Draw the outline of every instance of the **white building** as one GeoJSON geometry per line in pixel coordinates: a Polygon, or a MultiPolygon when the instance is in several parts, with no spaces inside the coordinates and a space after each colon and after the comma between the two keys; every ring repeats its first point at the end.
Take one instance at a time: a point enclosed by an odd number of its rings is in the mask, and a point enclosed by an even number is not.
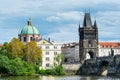
{"type": "Polygon", "coordinates": [[[106,56],[110,56],[111,54],[111,49],[113,51],[114,55],[116,55],[120,54],[120,43],[118,42],[99,42],[99,57],[106,56]]]}
{"type": "MultiPolygon", "coordinates": [[[[66,59],[66,62],[72,63],[73,62],[79,62],[79,43],[66,43],[68,44],[63,44],[62,47],[62,52],[64,55],[66,59]]],[[[113,54],[111,52],[113,51],[114,54],[112,55],[120,55],[120,43],[118,42],[99,42],[99,46],[98,44],[99,48],[99,56],[97,57],[110,56],[113,54]]],[[[89,54],[85,55],[87,56],[86,59],[90,59],[90,55],[89,54]]]]}
{"type": "Polygon", "coordinates": [[[59,54],[61,54],[61,48],[62,44],[55,42],[50,42],[49,40],[44,39],[40,40],[38,43],[37,41],[38,46],[42,49],[42,68],[45,69],[49,69],[53,67],[54,67],[54,65],[56,62],[56,56],[59,54]]]}
{"type": "Polygon", "coordinates": [[[38,45],[38,48],[39,46],[42,50],[42,68],[45,69],[49,69],[53,67],[55,62],[56,62],[55,57],[58,55],[56,54],[61,54],[61,48],[62,44],[55,42],[50,42],[50,38],[49,40],[43,39],[42,38],[38,30],[35,26],[33,26],[31,18],[29,21],[28,19],[27,25],[24,27],[22,29],[19,35],[18,35],[20,40],[25,43],[32,41],[36,41],[38,45]]]}

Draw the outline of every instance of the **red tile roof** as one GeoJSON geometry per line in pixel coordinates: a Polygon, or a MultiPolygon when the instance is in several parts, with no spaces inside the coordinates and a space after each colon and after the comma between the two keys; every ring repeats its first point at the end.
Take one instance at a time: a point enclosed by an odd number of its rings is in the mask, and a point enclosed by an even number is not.
{"type": "Polygon", "coordinates": [[[120,48],[120,42],[99,42],[100,47],[103,48],[120,48]]]}

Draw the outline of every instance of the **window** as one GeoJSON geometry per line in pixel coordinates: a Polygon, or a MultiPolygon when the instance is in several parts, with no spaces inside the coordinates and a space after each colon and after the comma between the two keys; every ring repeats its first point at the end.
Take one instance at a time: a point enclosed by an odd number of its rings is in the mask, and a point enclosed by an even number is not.
{"type": "Polygon", "coordinates": [[[42,48],[42,46],[39,46],[39,48],[42,48]]]}
{"type": "Polygon", "coordinates": [[[46,49],[49,49],[49,46],[46,46],[46,49]]]}
{"type": "Polygon", "coordinates": [[[57,46],[54,46],[54,49],[57,49],[57,46]]]}
{"type": "Polygon", "coordinates": [[[54,52],[54,55],[57,55],[57,52],[54,52]]]}
{"type": "Polygon", "coordinates": [[[111,44],[110,47],[111,48],[112,48],[111,44]]]}
{"type": "Polygon", "coordinates": [[[49,55],[49,52],[46,52],[46,55],[49,55]]]}
{"type": "Polygon", "coordinates": [[[49,61],[49,57],[46,57],[46,61],[49,61]]]}
{"type": "Polygon", "coordinates": [[[38,37],[36,37],[36,40],[38,40],[38,37]]]}
{"type": "Polygon", "coordinates": [[[92,47],[92,42],[90,41],[88,41],[88,47],[92,47]]]}
{"type": "Polygon", "coordinates": [[[26,38],[25,36],[23,41],[26,42],[26,38]]]}
{"type": "Polygon", "coordinates": [[[49,67],[51,65],[48,63],[47,62],[46,67],[49,67]]]}
{"type": "Polygon", "coordinates": [[[101,46],[104,48],[104,45],[101,46]]]}
{"type": "Polygon", "coordinates": [[[30,37],[30,41],[34,40],[33,39],[33,37],[30,37]]]}
{"type": "Polygon", "coordinates": [[[106,45],[106,48],[108,48],[108,45],[106,45]]]}
{"type": "Polygon", "coordinates": [[[54,57],[54,60],[56,60],[56,57],[54,57]]]}

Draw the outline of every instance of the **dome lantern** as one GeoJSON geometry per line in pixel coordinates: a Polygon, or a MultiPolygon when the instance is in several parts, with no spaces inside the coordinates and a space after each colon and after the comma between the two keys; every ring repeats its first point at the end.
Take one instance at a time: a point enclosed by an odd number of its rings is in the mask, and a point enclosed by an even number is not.
{"type": "Polygon", "coordinates": [[[32,21],[30,17],[28,21],[28,26],[32,26],[32,21]]]}

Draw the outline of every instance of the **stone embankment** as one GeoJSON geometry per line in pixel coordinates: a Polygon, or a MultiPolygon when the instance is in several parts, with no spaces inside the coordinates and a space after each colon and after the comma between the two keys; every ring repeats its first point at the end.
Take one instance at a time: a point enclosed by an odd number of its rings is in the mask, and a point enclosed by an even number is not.
{"type": "Polygon", "coordinates": [[[75,75],[80,68],[81,64],[79,63],[66,63],[62,64],[62,65],[64,69],[68,76],[69,75],[75,75]]]}

